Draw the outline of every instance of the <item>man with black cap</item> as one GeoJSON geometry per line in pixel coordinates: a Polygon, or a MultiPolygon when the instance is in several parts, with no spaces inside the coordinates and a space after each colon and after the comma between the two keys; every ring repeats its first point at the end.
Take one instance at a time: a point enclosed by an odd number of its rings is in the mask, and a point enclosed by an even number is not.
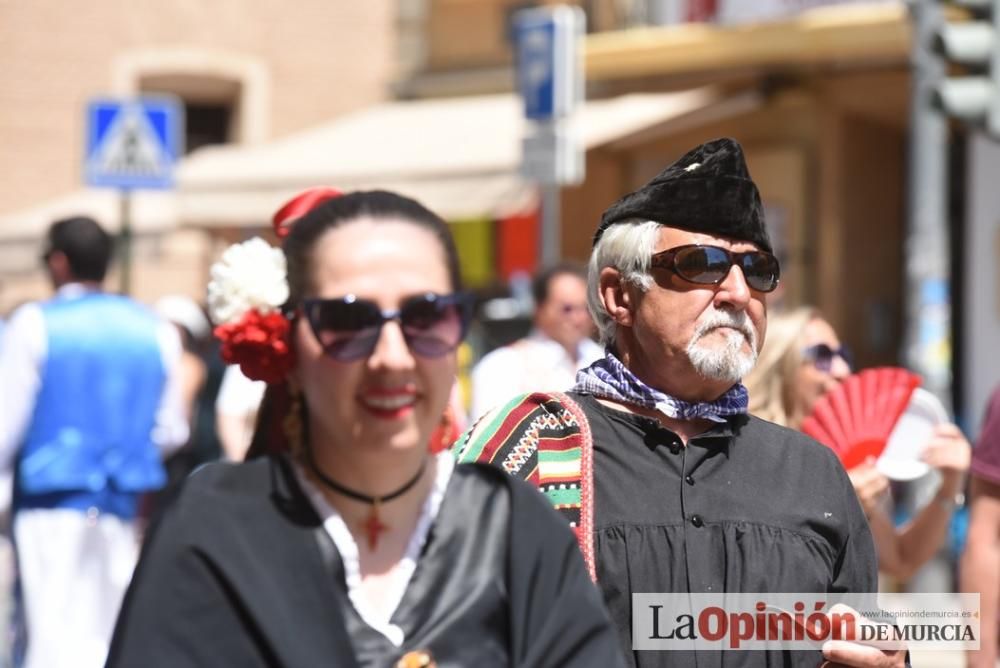
{"type": "MultiPolygon", "coordinates": [[[[455,447],[459,460],[490,462],[537,485],[573,525],[592,575],[600,586],[631,664],[640,667],[672,665],[819,666],[825,659],[818,651],[691,652],[634,650],[633,593],[810,592],[877,592],[877,563],[870,531],[848,478],[833,452],[799,433],[749,416],[747,391],[739,381],[754,366],[766,329],[765,296],[779,284],[779,266],[771,251],[758,192],[747,171],[740,145],[729,138],[698,146],[637,191],[622,198],[606,211],[596,234],[589,265],[588,300],[607,355],[579,373],[575,387],[567,394],[541,393],[516,398],[484,417],[455,447]]],[[[826,659],[859,666],[903,665],[904,654],[842,643],[827,647],[826,659]]]]}

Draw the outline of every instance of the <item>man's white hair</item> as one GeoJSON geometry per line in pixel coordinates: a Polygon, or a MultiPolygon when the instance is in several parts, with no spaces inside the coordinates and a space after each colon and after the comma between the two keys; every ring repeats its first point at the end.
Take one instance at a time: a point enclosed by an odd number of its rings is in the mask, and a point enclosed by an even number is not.
{"type": "Polygon", "coordinates": [[[625,282],[634,285],[644,293],[654,284],[650,271],[650,263],[657,244],[662,223],[640,219],[630,219],[615,224],[606,229],[591,253],[588,269],[588,307],[598,329],[600,342],[606,347],[614,345],[617,324],[605,308],[600,291],[600,272],[607,267],[617,268],[625,282]]]}

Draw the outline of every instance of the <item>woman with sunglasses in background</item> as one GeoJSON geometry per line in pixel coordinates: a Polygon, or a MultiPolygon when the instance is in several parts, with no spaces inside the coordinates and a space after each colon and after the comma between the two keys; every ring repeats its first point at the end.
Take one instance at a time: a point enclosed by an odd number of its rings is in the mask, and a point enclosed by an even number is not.
{"type": "Polygon", "coordinates": [[[275,215],[279,236],[286,235],[282,254],[258,239],[229,250],[214,270],[209,297],[227,361],[238,362],[249,376],[269,382],[252,448],[262,455],[246,463],[211,465],[194,474],[147,544],[118,621],[108,666],[617,666],[622,660],[599,595],[590,581],[572,534],[541,495],[497,470],[477,465],[458,465],[437,443],[456,371],[455,351],[466,331],[472,305],[461,289],[456,249],[444,221],[413,200],[382,191],[345,194],[321,187],[300,195],[275,215]]]}
{"type": "MultiPolygon", "coordinates": [[[[750,411],[759,417],[797,429],[811,412],[816,401],[843,381],[851,372],[851,356],[830,324],[813,308],[802,307],[769,318],[766,341],[754,370],[746,380],[750,398],[750,411]]],[[[875,461],[869,461],[848,472],[871,527],[878,554],[880,570],[902,581],[906,580],[938,552],[944,543],[956,498],[961,492],[971,453],[969,444],[955,424],[940,425],[924,453],[924,460],[939,472],[941,480],[933,501],[924,506],[908,524],[896,529],[887,509],[889,482],[875,467],[875,461]]]]}

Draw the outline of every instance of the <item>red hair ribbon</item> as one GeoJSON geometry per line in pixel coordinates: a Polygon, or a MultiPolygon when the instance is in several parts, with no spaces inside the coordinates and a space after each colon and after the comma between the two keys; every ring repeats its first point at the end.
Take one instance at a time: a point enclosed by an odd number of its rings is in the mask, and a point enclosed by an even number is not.
{"type": "Polygon", "coordinates": [[[342,191],[328,186],[316,186],[303,191],[284,204],[274,215],[272,221],[275,232],[280,239],[288,235],[292,224],[310,211],[324,202],[342,195],[342,191]]]}

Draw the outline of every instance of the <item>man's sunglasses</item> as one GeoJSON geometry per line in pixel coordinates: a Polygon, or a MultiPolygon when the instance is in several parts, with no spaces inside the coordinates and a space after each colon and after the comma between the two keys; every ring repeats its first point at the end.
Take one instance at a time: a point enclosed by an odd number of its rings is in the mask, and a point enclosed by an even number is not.
{"type": "Polygon", "coordinates": [[[576,313],[586,313],[588,309],[587,304],[574,304],[564,303],[559,306],[560,313],[566,316],[570,316],[576,313]]]}
{"type": "Polygon", "coordinates": [[[312,330],[327,356],[341,362],[357,361],[371,355],[376,346],[384,323],[393,320],[398,321],[405,339],[411,351],[420,357],[433,358],[442,356],[454,350],[465,336],[472,313],[472,299],[465,293],[442,295],[427,293],[406,298],[397,310],[382,310],[373,302],[350,295],[336,299],[304,299],[302,308],[312,330]]]}
{"type": "Polygon", "coordinates": [[[718,285],[727,277],[731,269],[735,265],[740,267],[747,283],[752,289],[762,292],[771,292],[777,287],[780,275],[779,263],[773,255],[764,251],[733,252],[725,248],[708,245],[683,245],[654,254],[651,260],[651,266],[668,269],[681,278],[692,283],[708,285],[718,285]]]}
{"type": "Polygon", "coordinates": [[[838,357],[844,360],[848,368],[853,368],[853,363],[852,356],[848,347],[843,345],[837,350],[825,343],[821,343],[805,348],[802,352],[803,361],[813,364],[820,372],[829,373],[832,369],[834,360],[838,357]]]}

